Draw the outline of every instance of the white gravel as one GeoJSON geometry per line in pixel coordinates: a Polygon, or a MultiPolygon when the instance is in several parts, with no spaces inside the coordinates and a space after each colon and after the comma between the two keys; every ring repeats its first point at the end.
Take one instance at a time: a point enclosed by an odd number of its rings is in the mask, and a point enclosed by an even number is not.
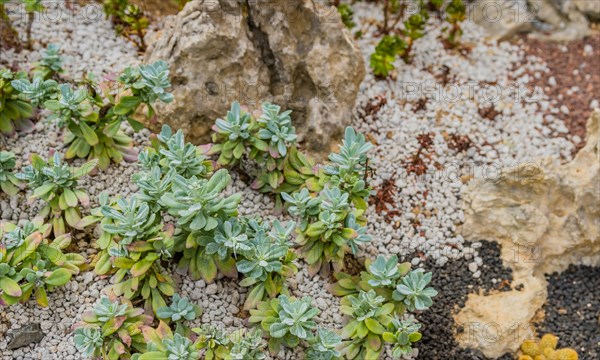
{"type": "MultiPolygon", "coordinates": [[[[370,232],[374,239],[363,255],[396,254],[418,267],[422,257],[433,257],[441,265],[464,256],[471,261],[467,267],[477,278],[481,273],[477,242],[468,247],[459,233],[464,217],[461,207],[461,196],[471,176],[495,176],[500,168],[524,162],[535,162],[544,157],[571,158],[572,143],[555,135],[566,132],[564,124],[555,116],[542,116],[542,110],[548,109],[557,114],[562,110],[552,108],[543,93],[537,93],[537,101],[514,101],[515,95],[503,90],[493,106],[500,114],[493,120],[480,117],[477,109],[490,105],[490,97],[480,91],[467,91],[477,87],[526,89],[530,80],[524,71],[547,72],[545,65],[534,58],[528,58],[525,67],[516,67],[526,57],[518,47],[505,43],[486,42],[482,30],[465,23],[465,41],[473,47],[466,56],[444,50],[438,39],[440,26],[432,25],[426,36],[415,43],[413,64],[406,65],[398,61],[395,78],[376,81],[370,72],[362,83],[356,106],[355,127],[370,136],[377,146],[370,163],[377,171],[370,184],[375,188],[394,174],[398,191],[394,199],[397,212],[389,223],[371,207],[368,211],[370,232]],[[431,132],[433,141],[429,154],[430,171],[422,177],[407,173],[401,164],[418,150],[417,135],[431,132]],[[450,134],[467,135],[476,146],[462,153],[449,149],[445,136],[450,134]],[[363,109],[378,96],[383,96],[388,101],[375,114],[367,115],[363,109]],[[438,80],[444,65],[450,69],[450,81],[445,91],[438,80]],[[429,99],[424,110],[413,112],[414,102],[422,97],[429,99]],[[450,90],[458,85],[463,93],[459,100],[449,101],[450,90]]],[[[63,288],[49,294],[50,306],[44,309],[38,307],[34,301],[0,310],[0,355],[2,359],[80,359],[73,344],[71,328],[83,311],[96,301],[106,281],[84,272],[63,288]],[[46,336],[41,343],[12,351],[6,350],[5,331],[18,328],[39,321],[46,336]]],[[[39,59],[47,43],[59,43],[66,58],[65,66],[71,77],[76,78],[89,71],[101,76],[141,62],[134,46],[116,35],[108,22],[101,15],[82,16],[94,11],[77,7],[73,16],[62,6],[49,11],[44,19],[34,24],[35,49],[17,54],[12,51],[0,53],[0,63],[28,64],[39,59]]],[[[180,292],[204,307],[204,314],[193,324],[210,323],[232,330],[246,326],[240,312],[247,291],[232,280],[220,279],[210,285],[181,276],[180,292]]],[[[317,320],[319,325],[340,330],[344,321],[338,310],[339,300],[326,290],[327,280],[310,276],[302,269],[290,282],[294,296],[310,295],[321,312],[317,320]]],[[[31,152],[46,155],[51,148],[64,152],[60,130],[53,124],[41,122],[32,133],[9,139],[0,137],[0,149],[14,151],[19,161],[18,167],[26,165],[31,152]]],[[[135,171],[135,164],[111,165],[109,170],[82,181],[93,199],[102,191],[125,196],[137,190],[128,177],[135,171]]],[[[233,173],[234,183],[227,191],[241,191],[245,194],[239,212],[273,218],[274,203],[267,197],[252,191],[233,173]]],[[[34,216],[41,203],[27,204],[28,193],[10,197],[0,194],[1,219],[16,221],[34,216]]],[[[365,34],[358,42],[368,65],[368,58],[377,42],[373,35],[375,29],[372,24],[373,4],[356,3],[354,7],[357,21],[365,34]]],[[[83,252],[92,254],[96,251],[90,247],[90,235],[80,233],[76,238],[83,252]]],[[[143,148],[148,138],[148,130],[134,135],[137,150],[143,148]]],[[[297,351],[279,354],[279,358],[298,359],[302,355],[297,351]]],[[[14,17],[17,29],[24,35],[24,25],[17,13],[14,17]]]]}

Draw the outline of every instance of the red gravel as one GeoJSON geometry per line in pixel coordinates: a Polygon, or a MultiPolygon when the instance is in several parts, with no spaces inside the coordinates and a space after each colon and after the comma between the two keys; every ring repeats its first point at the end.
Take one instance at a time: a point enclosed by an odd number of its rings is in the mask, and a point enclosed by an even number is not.
{"type": "Polygon", "coordinates": [[[569,114],[557,114],[563,119],[570,134],[569,138],[576,135],[583,140],[576,144],[575,152],[585,145],[586,123],[593,110],[590,106],[593,99],[600,101],[600,33],[596,33],[591,36],[581,40],[564,43],[551,42],[532,39],[524,36],[515,41],[530,55],[534,55],[546,62],[551,72],[542,74],[538,80],[534,76],[532,85],[541,87],[550,98],[556,101],[557,109],[564,104],[569,110],[569,114]],[[554,77],[556,81],[556,86],[548,86],[549,77],[554,77]],[[592,47],[592,52],[584,53],[584,48],[587,44],[592,47]],[[568,90],[579,86],[579,91],[574,91],[569,95],[568,90]]]}

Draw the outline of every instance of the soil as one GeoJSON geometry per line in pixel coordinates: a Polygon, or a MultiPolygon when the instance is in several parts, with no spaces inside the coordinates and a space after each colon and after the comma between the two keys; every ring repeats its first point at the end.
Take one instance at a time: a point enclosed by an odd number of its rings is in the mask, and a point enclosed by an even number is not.
{"type": "Polygon", "coordinates": [[[574,349],[578,352],[580,360],[592,360],[600,358],[600,268],[596,267],[570,265],[568,269],[560,274],[556,273],[546,276],[548,283],[548,300],[543,309],[545,316],[543,320],[537,324],[537,330],[540,335],[551,333],[559,337],[558,347],[569,347],[574,349]]]}
{"type": "Polygon", "coordinates": [[[533,79],[531,86],[538,86],[544,89],[545,93],[559,104],[564,105],[569,109],[569,114],[557,114],[563,119],[571,137],[577,135],[582,140],[575,144],[575,153],[585,145],[586,123],[593,110],[590,105],[594,99],[600,101],[600,33],[595,32],[592,36],[580,40],[564,43],[544,41],[523,36],[516,41],[525,50],[527,54],[537,56],[547,63],[550,73],[541,73],[541,77],[533,79]],[[549,80],[553,76],[557,84],[549,87],[549,80]],[[591,46],[592,52],[583,52],[586,45],[591,46]],[[573,87],[579,87],[578,91],[574,91],[573,87]]]}

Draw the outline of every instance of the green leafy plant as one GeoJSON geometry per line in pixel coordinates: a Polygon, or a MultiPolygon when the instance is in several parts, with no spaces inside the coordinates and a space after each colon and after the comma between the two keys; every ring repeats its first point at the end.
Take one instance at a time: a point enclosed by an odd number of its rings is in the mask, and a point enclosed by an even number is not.
{"type": "Polygon", "coordinates": [[[271,352],[276,353],[280,351],[282,345],[289,348],[297,347],[301,340],[307,340],[312,336],[312,332],[316,327],[316,323],[312,320],[321,311],[311,305],[312,300],[309,296],[298,299],[281,294],[278,298],[259,303],[257,310],[250,310],[251,317],[249,319],[249,323],[260,323],[261,328],[270,336],[268,345],[271,352]]]}
{"type": "Polygon", "coordinates": [[[256,307],[259,302],[270,298],[274,298],[281,294],[289,295],[285,279],[295,275],[298,270],[294,262],[296,257],[288,243],[288,239],[294,227],[294,223],[290,222],[285,229],[279,221],[275,220],[273,224],[273,230],[266,234],[266,229],[261,227],[257,224],[251,225],[255,230],[248,249],[241,252],[244,257],[237,261],[237,270],[245,275],[244,279],[240,282],[240,286],[252,286],[243,308],[248,310],[256,307]]]}
{"type": "Polygon", "coordinates": [[[344,192],[349,195],[351,202],[355,205],[357,209],[363,210],[367,210],[367,202],[370,192],[365,180],[365,176],[367,161],[367,154],[373,147],[373,143],[367,142],[364,135],[356,132],[353,128],[349,127],[345,129],[345,136],[343,140],[338,153],[333,153],[329,155],[330,164],[325,166],[325,173],[330,176],[328,183],[332,185],[337,186],[344,192]]]}
{"type": "Polygon", "coordinates": [[[422,335],[418,332],[420,325],[415,323],[413,318],[408,318],[401,320],[406,311],[424,310],[433,304],[431,298],[437,296],[437,291],[427,286],[431,279],[431,273],[424,274],[421,269],[411,271],[411,263],[398,263],[398,257],[394,255],[387,259],[379,255],[375,261],[366,260],[365,265],[367,271],[361,272],[360,276],[351,276],[342,272],[333,274],[338,281],[331,286],[331,292],[335,295],[343,297],[341,311],[350,318],[343,335],[350,339],[344,343],[344,352],[348,358],[378,358],[384,341],[393,345],[393,357],[398,358],[412,351],[412,343],[417,342],[422,335]],[[375,309],[384,309],[382,313],[375,315],[375,309]],[[365,318],[376,317],[377,324],[365,318]]]}
{"type": "MultiPolygon", "coordinates": [[[[225,169],[221,169],[213,174],[208,180],[194,176],[188,179],[178,174],[173,180],[171,191],[161,197],[159,204],[165,208],[169,214],[177,218],[177,225],[179,229],[175,247],[177,251],[183,251],[183,257],[178,264],[181,271],[189,272],[193,279],[204,278],[207,282],[211,282],[216,278],[218,269],[225,274],[233,277],[237,276],[234,257],[215,252],[209,254],[207,245],[213,242],[217,228],[224,222],[237,215],[237,207],[241,199],[241,194],[235,194],[225,197],[221,193],[231,181],[231,177],[225,169]]],[[[211,245],[211,252],[216,248],[211,245]]]]}
{"type": "Polygon", "coordinates": [[[105,14],[112,22],[118,35],[122,35],[135,44],[139,51],[144,52],[146,49],[146,45],[144,39],[149,24],[149,20],[145,15],[140,7],[134,4],[130,4],[128,0],[104,0],[103,6],[105,14]]]}
{"type": "Polygon", "coordinates": [[[431,298],[437,295],[437,291],[432,288],[427,286],[431,280],[432,274],[423,272],[422,269],[418,269],[409,273],[404,277],[403,277],[401,282],[397,284],[392,296],[394,300],[402,302],[409,311],[420,310],[424,310],[430,307],[433,303],[431,298]]]}
{"type": "Polygon", "coordinates": [[[370,65],[373,70],[373,72],[376,76],[385,77],[389,76],[389,72],[395,69],[394,63],[397,57],[404,54],[408,46],[403,39],[396,35],[385,35],[378,44],[375,49],[375,51],[370,58],[370,65]]]}
{"type": "Polygon", "coordinates": [[[229,336],[222,330],[209,324],[203,324],[201,327],[192,329],[198,336],[197,342],[198,348],[204,351],[203,355],[206,360],[220,360],[229,358],[231,343],[229,336]]]}
{"type": "Polygon", "coordinates": [[[67,225],[77,229],[77,223],[81,220],[80,206],[89,207],[89,197],[86,192],[78,187],[77,181],[82,177],[90,173],[96,166],[98,160],[94,160],[77,167],[71,167],[63,163],[58,153],[54,153],[53,157],[48,161],[43,160],[40,156],[33,154],[30,158],[31,165],[24,168],[21,173],[15,174],[17,178],[26,182],[33,191],[32,199],[40,199],[47,203],[39,214],[39,218],[51,220],[54,234],[58,236],[67,233],[67,225]]]}
{"type": "MultiPolygon", "coordinates": [[[[295,131],[291,123],[290,110],[282,112],[279,106],[269,103],[264,103],[262,107],[262,115],[256,120],[250,113],[243,111],[239,103],[234,102],[225,119],[217,119],[214,128],[213,143],[208,154],[219,154],[218,163],[227,166],[238,165],[245,156],[257,167],[250,175],[255,179],[250,187],[261,192],[268,192],[278,194],[282,192],[291,192],[303,186],[307,180],[317,176],[317,170],[314,161],[298,151],[295,144],[296,138],[295,131]]],[[[277,197],[278,205],[281,200],[277,197]]]]}
{"type": "Polygon", "coordinates": [[[346,4],[340,4],[336,7],[341,17],[342,23],[349,29],[353,29],[356,25],[357,24],[353,21],[353,17],[354,13],[350,5],[346,4]]]}
{"type": "Polygon", "coordinates": [[[429,15],[425,1],[421,0],[418,1],[418,12],[412,14],[403,22],[404,28],[400,31],[400,35],[394,34],[390,35],[390,32],[395,29],[400,20],[406,17],[407,2],[403,0],[385,0],[384,9],[384,22],[382,32],[384,35],[380,41],[370,59],[370,65],[375,75],[379,77],[387,77],[391,71],[395,69],[393,64],[398,55],[408,64],[411,60],[411,51],[415,40],[424,36],[424,31],[429,15]],[[395,19],[390,22],[390,14],[396,14],[395,19]]]}
{"type": "Polygon", "coordinates": [[[99,168],[105,170],[112,161],[119,163],[124,160],[132,162],[136,160],[137,155],[132,148],[132,140],[120,130],[122,122],[126,121],[136,130],[143,129],[143,125],[133,118],[137,111],[142,105],[147,107],[147,117],[155,115],[152,103],[158,100],[168,102],[173,101],[173,96],[165,90],[171,86],[168,79],[168,65],[163,61],[158,61],[152,64],[140,66],[136,68],[126,68],[116,82],[98,85],[93,79],[88,79],[91,94],[85,86],[75,90],[69,84],[63,84],[59,86],[60,91],[57,98],[45,101],[43,106],[53,112],[52,118],[57,118],[59,126],[67,127],[69,131],[65,138],[65,143],[69,145],[66,155],[67,160],[75,157],[99,160],[99,168]],[[116,83],[121,89],[113,90],[116,83]]]}
{"type": "Polygon", "coordinates": [[[11,305],[17,302],[25,303],[34,294],[38,304],[43,307],[48,307],[47,293],[57,287],[65,285],[73,275],[78,274],[81,267],[85,264],[85,260],[81,255],[73,253],[63,254],[63,250],[69,246],[71,242],[70,234],[58,236],[51,240],[49,236],[51,232],[51,226],[45,224],[27,222],[21,227],[8,223],[0,224],[0,291],[0,303],[11,305]]]}
{"type": "Polygon", "coordinates": [[[341,336],[329,330],[322,328],[318,328],[314,336],[308,340],[309,346],[306,352],[306,359],[323,360],[328,360],[341,359],[341,353],[336,349],[341,343],[341,336]]]}
{"type": "Polygon", "coordinates": [[[146,346],[144,337],[141,328],[152,324],[152,317],[144,314],[144,309],[134,308],[128,300],[119,298],[111,292],[108,297],[103,295],[93,309],[82,313],[82,322],[77,324],[74,334],[74,340],[77,348],[85,357],[100,357],[104,359],[114,360],[131,357],[132,352],[140,352],[145,351],[146,346]]]}
{"type": "Polygon", "coordinates": [[[419,330],[421,328],[421,324],[417,323],[413,316],[403,320],[396,318],[395,317],[389,327],[391,331],[383,332],[383,339],[392,345],[392,356],[397,359],[398,359],[405,355],[412,353],[412,345],[420,340],[422,336],[419,330]]]}
{"type": "Polygon", "coordinates": [[[21,93],[32,105],[37,107],[43,105],[46,101],[51,100],[56,98],[59,90],[57,82],[51,79],[45,80],[41,77],[35,77],[32,83],[27,79],[23,79],[13,80],[11,83],[14,89],[21,93]]]}
{"type": "Polygon", "coordinates": [[[361,290],[357,295],[351,295],[343,298],[341,304],[340,311],[351,318],[347,325],[344,327],[342,337],[351,339],[344,342],[342,353],[349,359],[378,359],[383,349],[383,341],[382,336],[393,319],[392,314],[394,309],[394,305],[390,303],[385,303],[385,298],[376,294],[373,290],[366,292],[361,290]]]}
{"type": "Polygon", "coordinates": [[[338,188],[325,188],[319,196],[319,214],[302,220],[308,222],[305,229],[300,228],[296,241],[300,246],[299,255],[308,263],[310,274],[315,274],[320,271],[324,275],[329,274],[331,264],[336,272],[343,269],[345,253],[357,253],[359,244],[369,242],[371,238],[367,235],[359,224],[364,224],[362,217],[363,210],[352,210],[348,201],[349,195],[338,188]],[[357,218],[361,218],[358,224],[357,218]]]}
{"type": "Polygon", "coordinates": [[[466,7],[462,0],[451,0],[446,9],[447,16],[446,20],[450,25],[445,43],[448,48],[455,48],[459,45],[461,37],[463,33],[460,23],[466,19],[466,7]]]}
{"type": "Polygon", "coordinates": [[[12,85],[12,80],[19,80],[27,78],[25,73],[21,72],[15,73],[5,68],[0,68],[0,133],[7,135],[13,135],[15,130],[24,131],[29,131],[33,130],[33,122],[29,119],[33,114],[33,108],[23,95],[20,94],[12,85]]]}
{"type": "Polygon", "coordinates": [[[248,331],[241,330],[237,331],[230,335],[230,342],[231,346],[227,358],[229,360],[261,360],[266,359],[266,354],[264,350],[266,344],[262,336],[262,330],[255,328],[248,331]]]}
{"type": "Polygon", "coordinates": [[[19,189],[20,182],[17,178],[13,173],[16,163],[15,157],[13,153],[5,151],[0,151],[0,189],[5,193],[12,196],[18,193],[19,189]]]}
{"type": "Polygon", "coordinates": [[[190,335],[190,330],[183,323],[183,321],[192,321],[202,314],[202,310],[199,305],[194,304],[186,297],[180,297],[180,294],[175,293],[169,306],[159,307],[156,313],[158,318],[165,321],[172,321],[176,323],[176,333],[186,337],[190,335]]]}
{"type": "Polygon", "coordinates": [[[96,263],[96,268],[109,271],[116,270],[111,280],[110,288],[118,296],[122,295],[129,299],[140,297],[145,301],[144,308],[149,312],[157,312],[159,308],[166,306],[164,296],[173,296],[175,291],[175,283],[162,264],[162,260],[171,259],[173,252],[173,228],[165,226],[161,223],[155,213],[151,213],[148,204],[138,201],[134,195],[130,200],[118,199],[115,206],[103,205],[100,212],[108,220],[102,223],[102,231],[110,235],[98,240],[98,245],[102,251],[97,256],[98,261],[110,261],[111,266],[96,263]]]}
{"type": "Polygon", "coordinates": [[[147,343],[147,350],[142,354],[135,354],[131,360],[155,360],[162,359],[193,360],[200,359],[200,351],[193,341],[177,332],[173,333],[169,327],[165,322],[161,321],[156,329],[147,326],[142,326],[142,330],[144,338],[147,343]]]}
{"type": "Polygon", "coordinates": [[[64,60],[60,54],[60,46],[53,44],[49,44],[41,60],[33,65],[32,72],[32,78],[41,78],[45,80],[57,78],[60,75],[64,73],[64,69],[62,67],[64,60]]]}

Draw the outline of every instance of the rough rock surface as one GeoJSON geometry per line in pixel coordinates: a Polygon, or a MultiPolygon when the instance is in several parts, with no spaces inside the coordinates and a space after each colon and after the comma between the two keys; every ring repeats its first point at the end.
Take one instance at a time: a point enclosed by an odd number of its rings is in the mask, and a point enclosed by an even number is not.
{"type": "Polygon", "coordinates": [[[159,123],[165,122],[176,128],[181,128],[195,141],[207,141],[215,119],[224,116],[235,99],[255,110],[264,101],[271,101],[294,111],[292,118],[302,141],[319,153],[328,153],[340,137],[345,126],[349,124],[358,88],[365,74],[365,68],[361,55],[341,21],[335,8],[307,0],[291,2],[280,0],[266,2],[225,0],[215,1],[194,0],[188,3],[183,11],[167,20],[163,30],[153,35],[156,43],[147,53],[146,61],[164,59],[171,63],[173,90],[176,100],[172,104],[158,106],[159,123]]]}
{"type": "Polygon", "coordinates": [[[466,240],[490,239],[502,244],[502,260],[513,269],[513,291],[486,295],[471,294],[464,309],[455,317],[457,323],[468,323],[481,325],[472,328],[471,336],[461,338],[463,345],[481,350],[487,356],[496,358],[508,351],[515,351],[523,340],[532,334],[533,328],[529,323],[545,301],[547,292],[544,274],[564,270],[571,264],[600,265],[600,174],[598,126],[600,118],[600,111],[596,110],[588,121],[586,145],[569,164],[555,165],[548,162],[541,165],[527,164],[505,171],[498,181],[477,180],[471,186],[465,197],[465,222],[462,233],[466,240]]]}
{"type": "Polygon", "coordinates": [[[6,335],[11,339],[7,346],[8,349],[13,350],[27,345],[33,343],[39,343],[43,339],[45,335],[41,328],[39,323],[35,323],[28,325],[21,329],[11,331],[6,335]]]}
{"type": "Polygon", "coordinates": [[[476,2],[470,7],[472,19],[487,30],[491,37],[500,40],[506,40],[519,33],[530,33],[537,38],[556,41],[567,41],[580,39],[590,35],[589,23],[588,19],[595,21],[600,15],[600,2],[585,0],[572,1],[564,0],[509,0],[500,2],[492,0],[482,0],[476,2]]]}

